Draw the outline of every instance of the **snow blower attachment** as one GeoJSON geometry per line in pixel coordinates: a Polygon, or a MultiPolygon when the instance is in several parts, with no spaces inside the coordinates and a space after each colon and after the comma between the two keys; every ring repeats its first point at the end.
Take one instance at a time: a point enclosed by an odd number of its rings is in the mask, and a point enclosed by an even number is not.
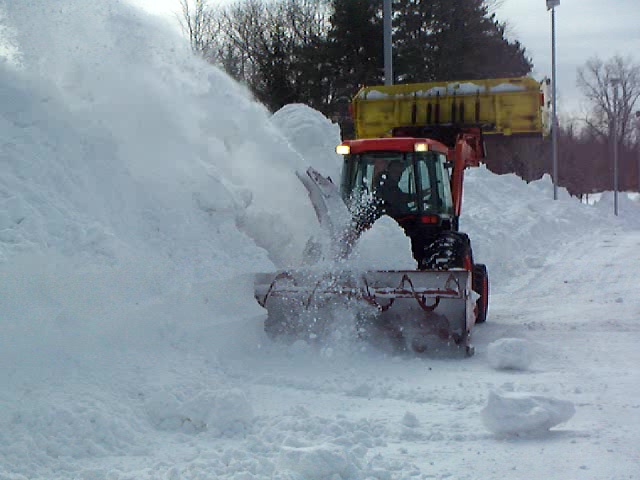
{"type": "Polygon", "coordinates": [[[345,141],[335,149],[344,159],[340,189],[313,169],[297,174],[306,188],[321,225],[327,236],[322,247],[325,261],[306,269],[257,275],[255,285],[255,297],[268,313],[265,329],[270,336],[317,334],[326,327],[322,311],[345,308],[356,313],[358,333],[376,331],[419,353],[444,343],[459,346],[468,354],[474,353],[469,340],[472,325],[487,320],[489,284],[486,266],[474,262],[470,239],[458,229],[462,200],[464,169],[478,165],[486,157],[484,135],[509,140],[505,144],[514,145],[514,139],[539,142],[546,132],[547,112],[540,84],[531,78],[501,79],[365,87],[353,98],[352,109],[357,139],[345,141]],[[360,234],[383,215],[393,217],[410,239],[412,253],[419,266],[417,270],[355,272],[345,268],[350,253],[360,234]]]}
{"type": "Polygon", "coordinates": [[[415,271],[369,271],[361,273],[345,271],[320,274],[316,272],[302,271],[281,272],[277,275],[263,274],[256,278],[255,293],[257,300],[268,312],[268,319],[265,325],[266,331],[270,336],[292,335],[297,338],[319,337],[325,334],[325,328],[336,328],[325,324],[327,311],[344,308],[357,312],[357,332],[359,336],[381,335],[394,341],[402,348],[406,347],[419,352],[440,347],[446,342],[464,347],[467,354],[474,353],[468,342],[468,334],[475,320],[474,308],[475,298],[471,288],[471,274],[463,269],[443,272],[415,271]]]}

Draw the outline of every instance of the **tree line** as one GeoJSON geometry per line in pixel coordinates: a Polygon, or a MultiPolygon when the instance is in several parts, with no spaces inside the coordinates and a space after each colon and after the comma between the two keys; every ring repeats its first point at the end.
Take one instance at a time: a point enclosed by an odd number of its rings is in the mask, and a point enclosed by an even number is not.
{"type": "MultiPolygon", "coordinates": [[[[613,142],[616,137],[618,154],[618,181],[620,190],[640,191],[640,65],[632,59],[615,55],[606,61],[596,57],[589,59],[577,72],[576,84],[586,100],[586,110],[581,117],[561,118],[558,134],[558,185],[565,187],[573,195],[577,196],[594,192],[614,190],[613,142]]],[[[550,138],[537,152],[541,154],[526,157],[526,161],[517,155],[510,157],[507,163],[498,166],[498,173],[516,173],[527,181],[535,180],[552,171],[550,138]]]]}
{"type": "MultiPolygon", "coordinates": [[[[384,83],[382,0],[240,0],[218,7],[207,0],[178,0],[182,8],[180,20],[194,52],[220,67],[251,90],[256,99],[274,111],[289,103],[305,103],[337,121],[343,119],[351,99],[361,86],[384,83]]],[[[494,11],[501,0],[393,0],[394,83],[402,83],[523,76],[531,72],[533,66],[523,44],[507,37],[507,25],[497,20],[494,11]]],[[[612,157],[613,119],[617,119],[620,160],[620,188],[640,190],[640,118],[635,118],[635,109],[640,110],[640,67],[631,60],[614,57],[609,60],[591,59],[578,72],[577,84],[587,100],[589,111],[581,119],[563,119],[559,134],[558,183],[574,194],[613,189],[612,157]],[[620,95],[614,103],[614,88],[620,95]]],[[[489,163],[489,167],[498,173],[515,173],[530,182],[552,171],[550,145],[549,141],[541,147],[516,150],[498,165],[489,163]]],[[[343,124],[343,134],[349,137],[348,124],[343,124]]]]}
{"type": "Polygon", "coordinates": [[[570,192],[580,194],[613,189],[613,142],[616,137],[617,143],[619,172],[618,177],[620,190],[631,190],[640,191],[640,65],[630,57],[626,58],[616,55],[605,61],[596,57],[590,59],[578,70],[577,85],[583,94],[589,107],[583,118],[566,122],[561,132],[563,155],[558,158],[566,163],[563,181],[563,173],[559,171],[559,183],[564,182],[570,192]]]}
{"type": "MultiPolygon", "coordinates": [[[[360,86],[384,83],[382,0],[242,0],[220,7],[214,7],[206,0],[180,0],[182,8],[181,21],[194,51],[221,67],[234,78],[248,86],[258,100],[274,111],[289,103],[305,103],[330,117],[354,96],[360,86]]],[[[521,44],[506,37],[506,24],[497,21],[493,10],[498,0],[393,0],[394,60],[394,82],[419,82],[518,76],[531,72],[532,64],[521,44]]]]}

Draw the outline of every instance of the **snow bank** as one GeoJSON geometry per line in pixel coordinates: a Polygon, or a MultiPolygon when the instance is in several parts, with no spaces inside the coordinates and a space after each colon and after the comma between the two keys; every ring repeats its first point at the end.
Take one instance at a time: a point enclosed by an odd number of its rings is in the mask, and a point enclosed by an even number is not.
{"type": "Polygon", "coordinates": [[[516,435],[523,434],[535,434],[544,432],[557,425],[568,421],[575,413],[575,406],[569,401],[534,395],[519,393],[500,393],[492,391],[489,395],[488,402],[481,413],[484,424],[491,431],[498,434],[516,435]]]}
{"type": "MultiPolygon", "coordinates": [[[[632,228],[640,228],[640,215],[637,214],[640,212],[640,195],[632,193],[618,192],[618,212],[620,220],[628,226],[632,228]]],[[[598,200],[594,203],[594,208],[603,218],[610,218],[614,213],[614,192],[608,191],[600,194],[598,200]]]]}
{"type": "Polygon", "coordinates": [[[513,174],[495,175],[482,166],[466,170],[462,214],[460,220],[460,229],[470,235],[476,261],[487,264],[493,291],[499,293],[519,285],[530,276],[526,273],[542,268],[557,245],[580,236],[592,235],[595,231],[605,231],[617,228],[634,227],[639,217],[637,205],[627,202],[626,214],[617,218],[612,215],[613,207],[609,203],[609,213],[604,214],[602,209],[583,204],[568,194],[564,188],[558,188],[559,200],[553,201],[553,183],[548,175],[537,181],[527,183],[513,174]]]}

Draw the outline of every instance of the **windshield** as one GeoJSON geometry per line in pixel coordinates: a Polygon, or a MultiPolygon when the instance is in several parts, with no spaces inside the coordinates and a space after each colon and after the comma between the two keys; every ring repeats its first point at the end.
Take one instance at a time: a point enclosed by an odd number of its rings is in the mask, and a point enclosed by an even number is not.
{"type": "Polygon", "coordinates": [[[445,165],[446,157],[438,152],[407,152],[371,152],[346,156],[342,180],[342,193],[346,203],[351,206],[365,202],[373,202],[381,206],[382,212],[394,217],[405,215],[411,215],[435,213],[440,214],[452,214],[453,210],[448,169],[445,165]]]}

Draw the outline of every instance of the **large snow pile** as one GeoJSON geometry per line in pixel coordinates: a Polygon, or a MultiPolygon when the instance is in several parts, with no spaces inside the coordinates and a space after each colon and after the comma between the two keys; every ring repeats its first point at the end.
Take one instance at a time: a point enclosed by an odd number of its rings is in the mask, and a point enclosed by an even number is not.
{"type": "Polygon", "coordinates": [[[198,380],[181,370],[180,352],[201,352],[201,361],[213,366],[221,350],[244,351],[222,325],[230,319],[245,322],[240,341],[256,346],[260,320],[250,321],[263,312],[253,300],[251,277],[241,275],[297,262],[317,219],[294,172],[307,165],[271,121],[269,112],[251,99],[247,91],[218,70],[192,57],[186,45],[167,27],[119,2],[47,1],[0,1],[3,42],[10,42],[14,53],[9,61],[0,62],[0,278],[0,364],[7,366],[0,373],[0,477],[7,472],[48,478],[64,469],[65,459],[148,451],[150,427],[225,433],[239,432],[251,422],[251,403],[238,402],[237,386],[218,369],[216,390],[197,388],[198,380]],[[159,385],[180,383],[172,393],[159,385]],[[125,398],[136,398],[143,402],[134,406],[125,398]]]}
{"type": "Polygon", "coordinates": [[[0,255],[51,248],[64,254],[86,252],[92,257],[97,251],[112,259],[126,253],[149,252],[150,241],[163,257],[188,258],[180,267],[206,270],[228,266],[238,272],[238,257],[253,269],[264,256],[235,225],[240,221],[256,237],[278,236],[281,262],[296,261],[315,219],[293,171],[307,165],[272,124],[268,111],[250,99],[246,91],[219,71],[192,58],[186,46],[170,32],[120,2],[33,2],[3,2],[4,22],[20,52],[18,68],[2,63],[2,110],[5,168],[3,179],[4,225],[9,229],[0,248],[0,255]]]}

